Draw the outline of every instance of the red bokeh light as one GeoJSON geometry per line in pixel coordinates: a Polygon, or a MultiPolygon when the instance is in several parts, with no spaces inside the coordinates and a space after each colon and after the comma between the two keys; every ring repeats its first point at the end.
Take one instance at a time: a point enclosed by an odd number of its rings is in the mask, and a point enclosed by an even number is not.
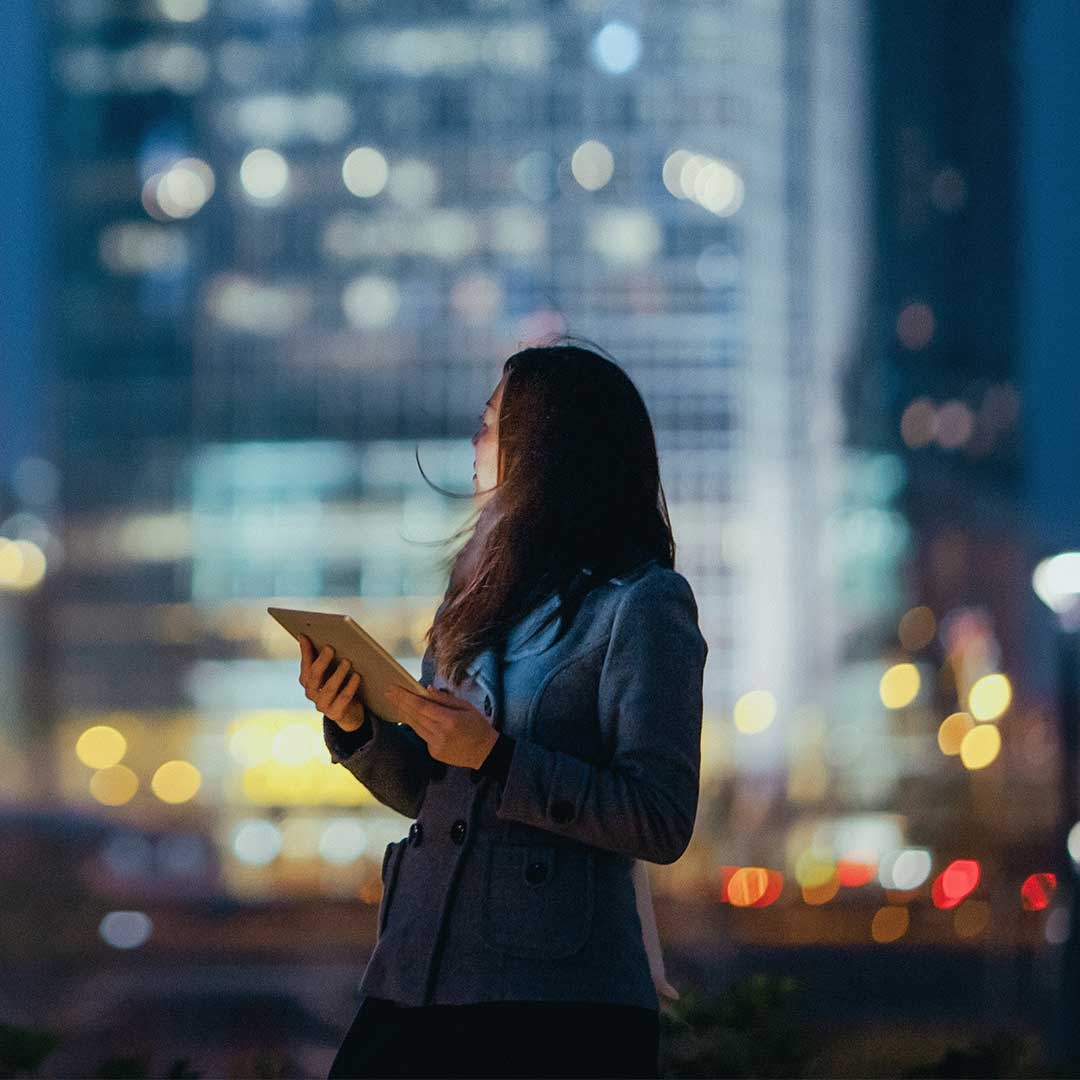
{"type": "Polygon", "coordinates": [[[877,869],[874,865],[846,859],[840,859],[837,865],[836,876],[840,885],[850,887],[866,885],[873,880],[877,869]]]}
{"type": "Polygon", "coordinates": [[[1020,890],[1022,907],[1026,910],[1035,911],[1044,909],[1048,906],[1056,888],[1056,875],[1052,873],[1036,873],[1028,876],[1023,883],[1020,890]]]}
{"type": "Polygon", "coordinates": [[[783,887],[783,874],[779,871],[758,867],[745,867],[724,865],[719,868],[720,886],[720,901],[742,907],[765,907],[774,902],[779,896],[783,887]],[[732,880],[737,874],[741,874],[736,883],[737,894],[733,902],[731,888],[732,880]]]}
{"type": "Polygon", "coordinates": [[[783,884],[783,873],[773,870],[767,870],[768,882],[766,889],[762,896],[750,906],[757,907],[764,907],[769,905],[775,901],[779,896],[782,890],[783,884]]]}
{"type": "Polygon", "coordinates": [[[977,887],[980,877],[980,867],[976,860],[961,859],[952,861],[934,881],[931,890],[931,896],[935,906],[942,909],[954,908],[977,887]]]}

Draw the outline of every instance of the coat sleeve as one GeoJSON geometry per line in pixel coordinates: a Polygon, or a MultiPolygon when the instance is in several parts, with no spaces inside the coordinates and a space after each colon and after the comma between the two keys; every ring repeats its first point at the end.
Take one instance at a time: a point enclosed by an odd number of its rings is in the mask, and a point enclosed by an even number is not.
{"type": "Polygon", "coordinates": [[[604,731],[614,731],[615,749],[611,760],[601,766],[522,738],[516,740],[505,783],[497,796],[496,816],[542,828],[595,846],[649,862],[673,864],[688,847],[695,823],[699,795],[701,730],[703,710],[703,674],[708,646],[698,626],[697,606],[689,583],[679,572],[666,568],[659,574],[649,574],[630,584],[615,615],[599,683],[599,718],[604,731]]]}
{"type": "MultiPolygon", "coordinates": [[[[419,814],[434,764],[424,740],[406,724],[389,721],[368,709],[365,723],[358,733],[346,732],[329,717],[323,716],[323,732],[331,763],[343,765],[383,804],[410,818],[416,818],[419,814]]],[[[431,686],[434,675],[434,661],[430,646],[424,653],[419,681],[425,687],[431,686]]]]}

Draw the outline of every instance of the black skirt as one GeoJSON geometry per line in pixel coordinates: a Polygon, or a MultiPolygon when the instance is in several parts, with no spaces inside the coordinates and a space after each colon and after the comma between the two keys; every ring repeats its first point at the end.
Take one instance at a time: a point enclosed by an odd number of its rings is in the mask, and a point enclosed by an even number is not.
{"type": "Polygon", "coordinates": [[[327,1080],[368,1077],[461,1078],[465,1077],[574,1078],[612,1077],[654,1078],[658,1077],[659,1011],[638,1006],[599,1003],[511,1002],[406,1007],[384,999],[365,996],[332,1065],[327,1080]]]}

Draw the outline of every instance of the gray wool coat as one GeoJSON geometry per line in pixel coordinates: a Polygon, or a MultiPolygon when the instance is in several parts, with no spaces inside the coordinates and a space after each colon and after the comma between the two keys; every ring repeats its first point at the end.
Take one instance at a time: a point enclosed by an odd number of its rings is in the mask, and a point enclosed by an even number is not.
{"type": "Polygon", "coordinates": [[[708,647],[699,627],[696,602],[686,577],[652,559],[591,589],[563,640],[552,646],[559,620],[532,634],[558,602],[556,593],[543,600],[511,630],[503,650],[485,649],[469,665],[467,678],[455,686],[435,676],[430,647],[423,658],[420,682],[463,696],[517,741],[505,783],[469,768],[437,763],[416,731],[369,712],[371,739],[353,751],[334,722],[324,716],[324,736],[332,761],[348,769],[380,802],[413,820],[407,835],[385,847],[376,942],[360,984],[360,992],[409,1006],[507,1001],[607,1002],[658,1008],[630,874],[635,859],[671,864],[686,850],[695,824],[699,793],[703,674],[708,647]]]}

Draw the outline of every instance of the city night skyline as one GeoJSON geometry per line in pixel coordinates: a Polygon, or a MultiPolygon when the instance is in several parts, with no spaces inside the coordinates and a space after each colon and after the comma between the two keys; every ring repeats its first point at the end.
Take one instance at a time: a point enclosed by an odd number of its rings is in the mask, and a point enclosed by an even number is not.
{"type": "MultiPolygon", "coordinates": [[[[474,510],[468,478],[476,416],[514,351],[567,332],[606,349],[639,388],[653,423],[680,571],[692,586],[707,643],[698,824],[684,858],[649,870],[664,940],[677,958],[708,950],[891,947],[1041,964],[1068,940],[1073,867],[1061,844],[1070,780],[1068,638],[1031,583],[1036,562],[1080,546],[1080,446],[1073,436],[1072,284],[1080,278],[1080,164],[1064,102],[1077,97],[1080,3],[958,0],[729,0],[660,6],[629,0],[381,5],[363,0],[15,0],[0,11],[0,32],[13,46],[2,76],[0,398],[0,776],[11,809],[77,823],[89,839],[82,884],[106,914],[73,956],[198,947],[164,912],[170,897],[244,913],[289,904],[305,950],[318,948],[317,910],[353,912],[346,944],[363,957],[382,894],[380,861],[409,824],[327,757],[320,717],[296,682],[296,643],[265,614],[268,605],[350,612],[415,676],[442,590],[441,545],[474,510]]],[[[1045,974],[1026,1000],[999,972],[970,989],[970,1002],[1027,1018],[1053,995],[1045,974]]]]}

